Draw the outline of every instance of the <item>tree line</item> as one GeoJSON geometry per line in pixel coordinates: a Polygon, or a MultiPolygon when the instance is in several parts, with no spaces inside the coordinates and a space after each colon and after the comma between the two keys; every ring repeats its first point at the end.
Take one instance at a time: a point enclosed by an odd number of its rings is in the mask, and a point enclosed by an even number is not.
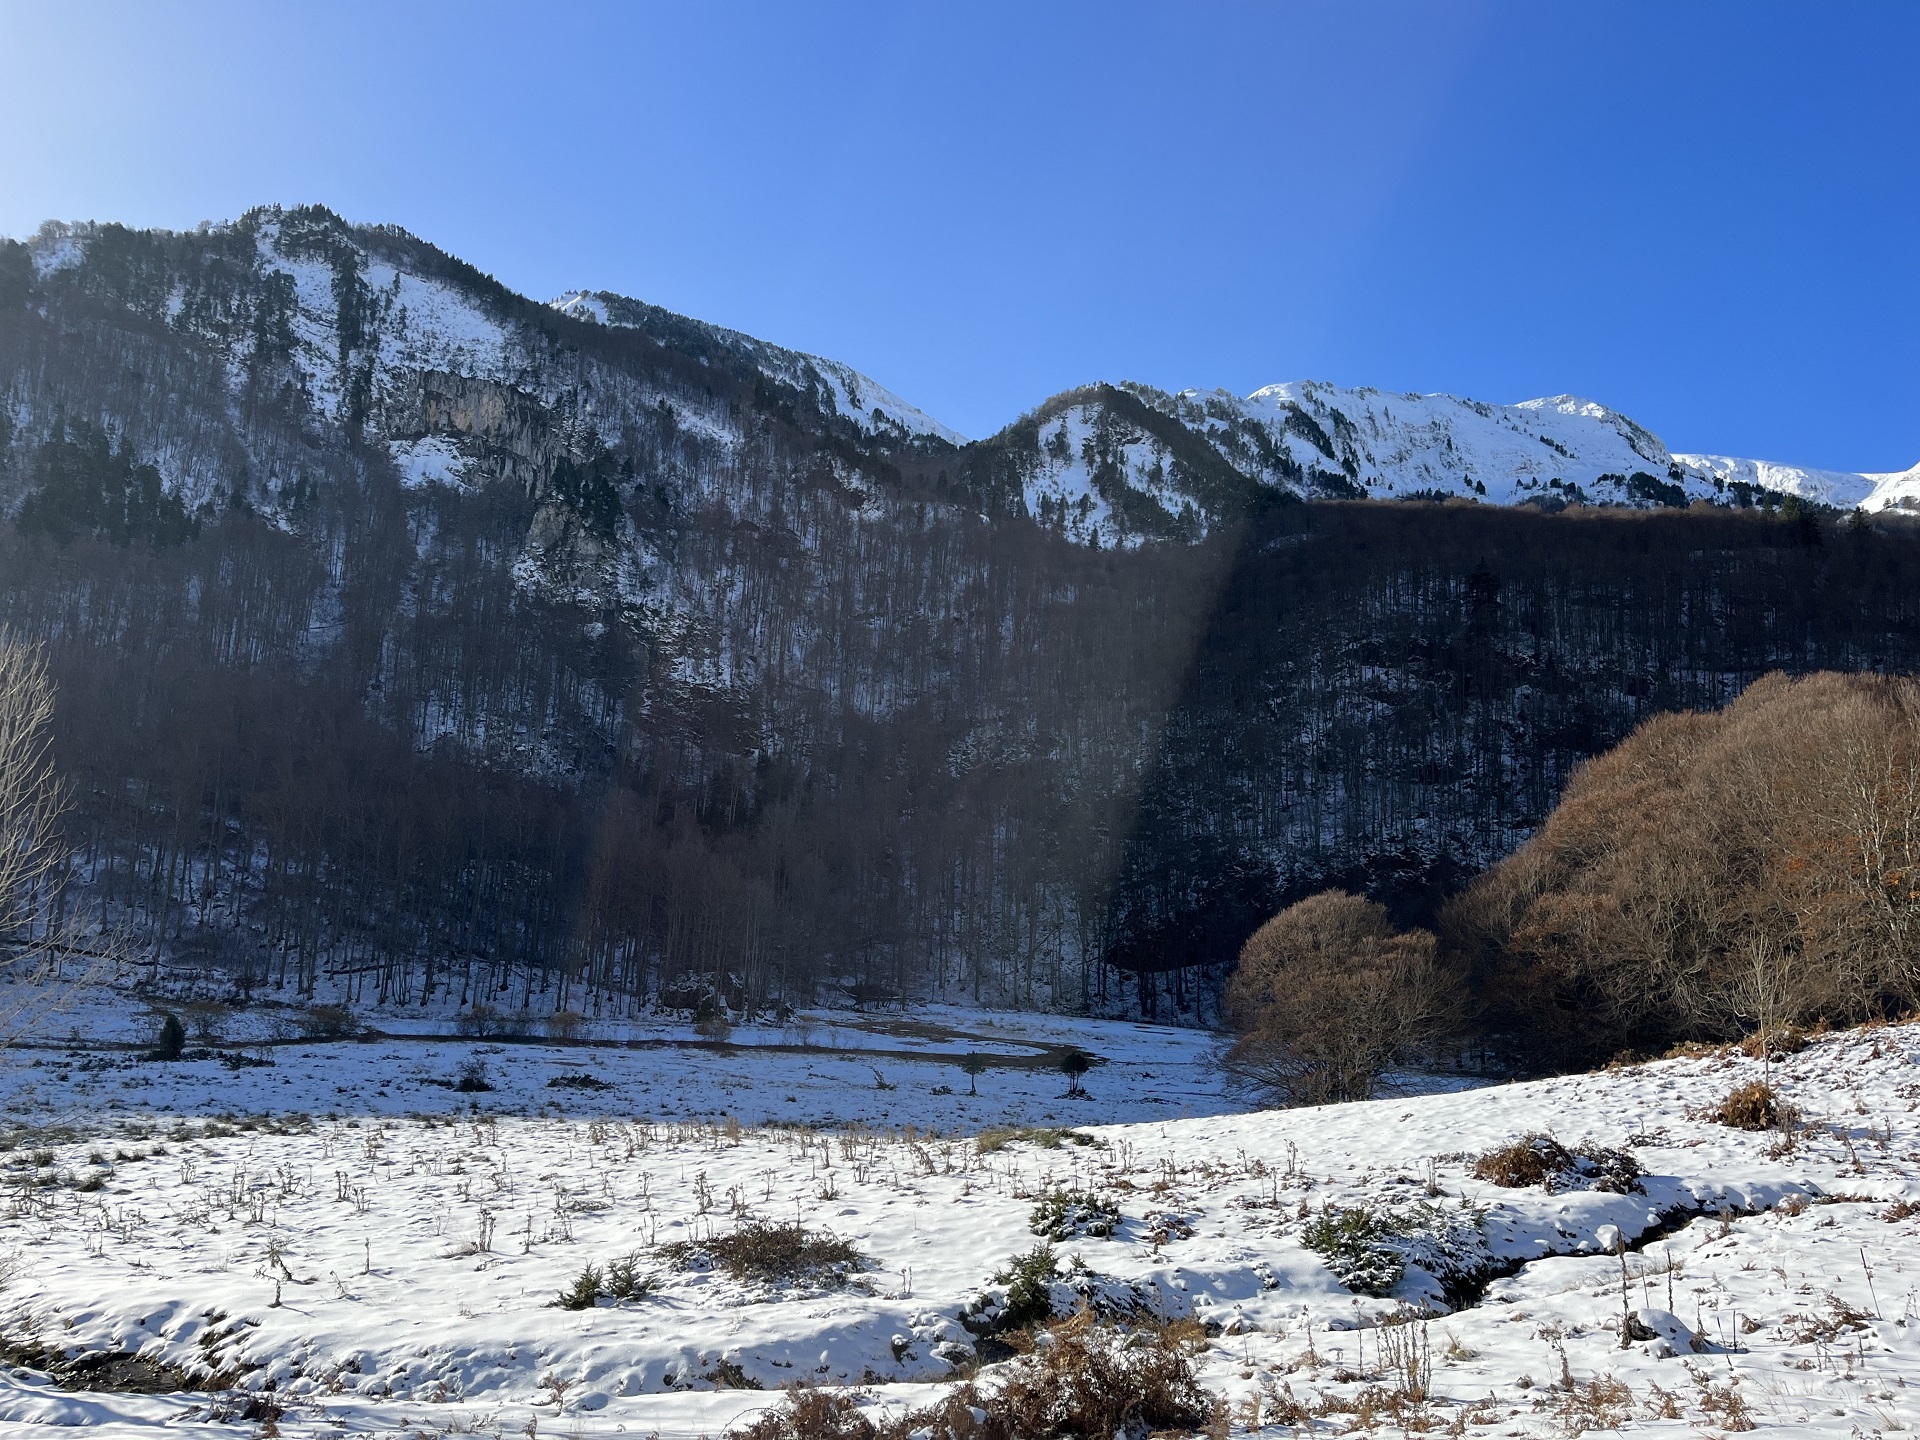
{"type": "Polygon", "coordinates": [[[1209,1017],[1243,939],[1283,902],[1336,883],[1374,895],[1402,922],[1421,919],[1538,824],[1580,762],[1661,708],[1720,703],[1781,664],[1905,665],[1916,549],[1904,533],[1838,533],[1813,546],[1785,522],[1727,516],[1549,517],[1458,506],[1314,505],[1197,546],[1094,554],[1020,523],[951,523],[925,501],[853,517],[798,485],[764,502],[811,526],[812,563],[783,569],[721,508],[680,517],[679,560],[712,594],[697,656],[525,594],[510,573],[532,501],[508,491],[420,496],[368,485],[320,492],[305,535],[235,511],[166,547],[10,531],[0,539],[0,620],[46,645],[61,700],[55,729],[88,882],[172,961],[202,965],[240,988],[345,989],[360,1000],[622,1008],[712,984],[746,1007],[845,993],[1209,1017]]]}

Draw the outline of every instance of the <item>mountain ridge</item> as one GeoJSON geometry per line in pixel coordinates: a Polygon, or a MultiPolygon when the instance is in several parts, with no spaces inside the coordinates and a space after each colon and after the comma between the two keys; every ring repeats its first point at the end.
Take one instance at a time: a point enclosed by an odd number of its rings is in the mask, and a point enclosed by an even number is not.
{"type": "MultiPolygon", "coordinates": [[[[1264,386],[1243,397],[1227,390],[1166,392],[1131,382],[1098,382],[1053,395],[993,435],[974,441],[855,369],[604,290],[571,290],[542,306],[395,226],[351,226],[323,207],[265,207],[189,234],[49,221],[27,244],[42,289],[74,271],[108,292],[158,286],[145,307],[163,323],[223,344],[236,370],[279,355],[321,418],[354,426],[371,421],[409,484],[464,483],[488,472],[483,441],[440,406],[404,403],[410,377],[441,374],[530,394],[548,408],[570,409],[573,449],[617,448],[633,409],[670,404],[673,423],[727,447],[736,440],[730,420],[686,387],[622,383],[618,364],[578,387],[603,393],[584,405],[534,378],[557,350],[581,349],[583,334],[543,335],[535,318],[541,310],[599,331],[643,335],[664,353],[751,385],[756,401],[802,428],[846,428],[861,448],[913,452],[931,445],[989,457],[958,467],[984,481],[986,508],[1019,511],[1072,539],[1111,547],[1194,538],[1273,498],[1452,498],[1555,508],[1568,503],[1630,506],[1777,503],[1783,498],[1871,511],[1920,507],[1920,467],[1881,475],[1831,471],[1742,457],[1672,452],[1644,426],[1600,402],[1564,394],[1502,405],[1436,392],[1414,395],[1305,379],[1264,386]],[[254,283],[221,318],[193,274],[156,279],[155,251],[194,242],[225,250],[254,283]]],[[[152,457],[168,489],[196,509],[218,503],[218,481],[164,451],[152,457]]]]}

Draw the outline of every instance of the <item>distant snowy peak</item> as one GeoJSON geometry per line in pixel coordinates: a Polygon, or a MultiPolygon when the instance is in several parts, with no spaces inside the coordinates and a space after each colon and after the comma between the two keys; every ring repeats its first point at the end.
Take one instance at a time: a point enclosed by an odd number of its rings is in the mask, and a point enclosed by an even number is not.
{"type": "Polygon", "coordinates": [[[1356,484],[1373,496],[1437,493],[1479,497],[1498,503],[1518,503],[1554,491],[1577,498],[1652,501],[1652,495],[1628,495],[1629,480],[1637,473],[1663,484],[1686,484],[1682,477],[1670,474],[1671,457],[1659,439],[1624,415],[1594,401],[1565,395],[1500,406],[1439,394],[1415,395],[1296,381],[1259,390],[1242,402],[1248,415],[1279,431],[1292,416],[1304,412],[1332,442],[1331,457],[1356,484]]]}
{"type": "Polygon", "coordinates": [[[1740,481],[1763,489],[1793,495],[1825,505],[1869,511],[1920,509],[1920,465],[1901,472],[1868,473],[1842,472],[1715,455],[1687,454],[1674,456],[1679,463],[1729,482],[1740,481]]]}
{"type": "Polygon", "coordinates": [[[709,362],[715,351],[749,363],[779,382],[815,396],[824,409],[852,421],[875,436],[932,437],[956,446],[967,443],[965,437],[867,376],[838,361],[787,349],[733,330],[693,320],[639,300],[607,291],[571,291],[550,302],[552,308],[577,320],[608,326],[641,330],[659,342],[709,362]]]}
{"type": "Polygon", "coordinates": [[[1058,395],[995,439],[1013,455],[1027,513],[1067,535],[1100,545],[1129,545],[1160,538],[1192,538],[1248,502],[1248,490],[1275,490],[1303,498],[1467,498],[1499,504],[1594,504],[1636,507],[1767,503],[1789,494],[1837,507],[1920,508],[1920,468],[1892,475],[1858,475],[1714,456],[1672,454],[1658,437],[1624,414],[1592,400],[1565,394],[1501,406],[1440,394],[1417,395],[1299,381],[1265,387],[1244,398],[1224,390],[1167,393],[1136,385],[1094,386],[1058,395]]]}

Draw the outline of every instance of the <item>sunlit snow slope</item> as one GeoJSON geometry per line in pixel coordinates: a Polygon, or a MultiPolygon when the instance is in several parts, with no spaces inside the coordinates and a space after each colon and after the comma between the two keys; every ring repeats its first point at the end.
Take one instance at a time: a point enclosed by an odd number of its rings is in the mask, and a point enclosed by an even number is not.
{"type": "Polygon", "coordinates": [[[1009,452],[1028,513],[1074,537],[1109,545],[1197,535],[1232,513],[1249,491],[1276,490],[1304,498],[1466,498],[1501,504],[1662,506],[1771,504],[1788,494],[1825,505],[1877,510],[1920,503],[1920,470],[1880,476],[1820,470],[1745,459],[1676,453],[1634,420],[1598,402],[1565,394],[1501,406],[1440,394],[1416,395],[1303,381],[1267,386],[1244,398],[1223,390],[1166,393],[1141,386],[1095,386],[1058,395],[994,440],[1009,452]]]}

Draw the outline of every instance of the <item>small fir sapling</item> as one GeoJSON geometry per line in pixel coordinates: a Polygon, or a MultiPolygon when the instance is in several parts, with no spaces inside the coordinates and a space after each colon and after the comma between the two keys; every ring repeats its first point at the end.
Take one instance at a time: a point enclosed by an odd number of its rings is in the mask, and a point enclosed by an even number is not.
{"type": "Polygon", "coordinates": [[[1082,1078],[1092,1066],[1092,1057],[1076,1047],[1071,1047],[1062,1053],[1057,1063],[1059,1070],[1069,1079],[1068,1095],[1080,1095],[1085,1093],[1082,1084],[1082,1078]]]}
{"type": "Polygon", "coordinates": [[[988,1068],[986,1057],[978,1052],[969,1052],[961,1060],[960,1067],[969,1079],[969,1096],[977,1096],[976,1079],[988,1068]]]}

